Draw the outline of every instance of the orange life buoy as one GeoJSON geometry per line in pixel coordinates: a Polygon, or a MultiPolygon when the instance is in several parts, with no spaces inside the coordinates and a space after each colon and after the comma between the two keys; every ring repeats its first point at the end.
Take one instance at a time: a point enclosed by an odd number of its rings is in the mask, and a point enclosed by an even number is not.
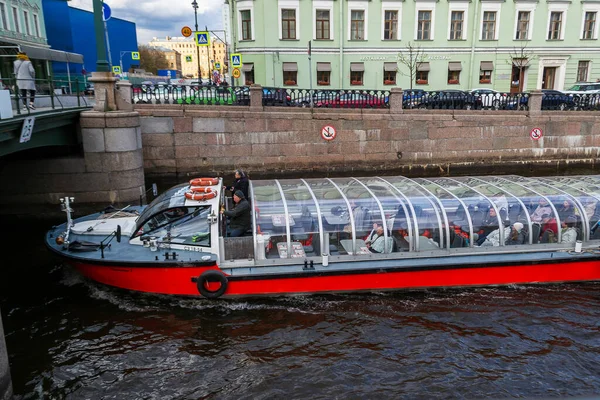
{"type": "Polygon", "coordinates": [[[189,191],[193,193],[211,193],[215,191],[212,188],[208,187],[190,187],[189,191]]]}
{"type": "Polygon", "coordinates": [[[189,186],[211,186],[216,185],[220,182],[218,178],[196,178],[191,180],[190,180],[189,184],[191,185],[189,186]]]}
{"type": "Polygon", "coordinates": [[[217,193],[216,191],[212,191],[207,193],[200,193],[188,191],[185,194],[186,199],[198,201],[203,201],[211,199],[217,197],[217,193]]]}

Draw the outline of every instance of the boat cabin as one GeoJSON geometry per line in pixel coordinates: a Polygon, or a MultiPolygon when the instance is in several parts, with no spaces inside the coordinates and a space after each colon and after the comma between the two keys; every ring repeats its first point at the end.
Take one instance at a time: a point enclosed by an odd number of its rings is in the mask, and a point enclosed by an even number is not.
{"type": "Polygon", "coordinates": [[[226,219],[219,212],[221,205],[229,209],[233,206],[220,181],[203,192],[215,194],[198,200],[189,197],[191,185],[184,184],[171,188],[153,201],[138,218],[130,243],[139,245],[150,235],[175,248],[191,251],[210,252],[219,255],[220,264],[259,265],[316,258],[342,256],[358,257],[409,252],[442,252],[457,248],[500,247],[514,245],[559,244],[600,238],[600,232],[594,229],[600,218],[600,178],[594,176],[576,177],[529,178],[519,176],[435,178],[390,177],[260,180],[250,181],[250,195],[252,227],[242,237],[227,238],[226,219]]]}

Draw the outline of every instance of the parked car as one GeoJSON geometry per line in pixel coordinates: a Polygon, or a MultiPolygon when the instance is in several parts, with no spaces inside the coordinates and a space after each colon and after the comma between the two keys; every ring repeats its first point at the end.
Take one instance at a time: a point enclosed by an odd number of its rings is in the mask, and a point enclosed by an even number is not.
{"type": "Polygon", "coordinates": [[[315,104],[316,107],[339,108],[386,108],[386,103],[384,98],[379,97],[368,94],[356,93],[344,93],[333,98],[320,101],[315,104]]]}
{"type": "Polygon", "coordinates": [[[262,100],[263,106],[288,106],[291,102],[291,98],[288,93],[286,89],[270,88],[263,88],[263,98],[262,100]]]}
{"type": "Polygon", "coordinates": [[[563,92],[566,94],[581,94],[600,93],[600,83],[595,82],[591,83],[584,82],[580,82],[575,84],[568,89],[563,92]]]}
{"type": "Polygon", "coordinates": [[[464,109],[468,110],[473,109],[482,109],[482,103],[481,98],[470,93],[459,90],[443,90],[445,91],[433,92],[428,92],[420,98],[416,107],[426,109],[464,109]]]}
{"type": "MultiPolygon", "coordinates": [[[[575,109],[578,105],[577,100],[571,95],[569,95],[557,90],[544,89],[543,91],[541,108],[544,110],[562,110],[575,109]]],[[[529,96],[524,96],[519,99],[510,101],[507,105],[507,109],[518,110],[529,110],[529,96]]]]}
{"type": "MultiPolygon", "coordinates": [[[[336,91],[326,90],[315,90],[313,93],[313,106],[319,102],[329,100],[327,99],[332,99],[336,97],[338,93],[336,91]]],[[[306,107],[310,107],[310,94],[306,94],[297,98],[292,100],[293,104],[297,106],[306,107]]]]}
{"type": "Polygon", "coordinates": [[[477,97],[481,100],[481,104],[483,108],[501,109],[506,108],[507,103],[509,99],[508,95],[488,88],[477,88],[469,91],[469,93],[477,97]]]}
{"type": "Polygon", "coordinates": [[[406,109],[414,108],[416,106],[420,103],[420,99],[426,94],[426,91],[422,89],[409,89],[404,91],[403,98],[403,108],[406,109]]]}
{"type": "Polygon", "coordinates": [[[192,90],[176,100],[176,104],[193,104],[216,105],[227,105],[238,104],[238,100],[235,91],[228,87],[207,86],[202,88],[199,90],[192,90]]]}
{"type": "Polygon", "coordinates": [[[83,92],[84,96],[85,95],[93,96],[95,93],[94,84],[92,83],[88,83],[85,88],[83,92]]]}

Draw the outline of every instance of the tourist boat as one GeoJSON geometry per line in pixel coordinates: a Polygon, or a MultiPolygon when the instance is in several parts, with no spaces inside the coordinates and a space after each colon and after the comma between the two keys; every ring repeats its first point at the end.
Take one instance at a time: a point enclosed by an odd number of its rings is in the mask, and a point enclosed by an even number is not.
{"type": "Polygon", "coordinates": [[[51,229],[46,236],[47,246],[90,279],[110,286],[142,292],[207,298],[325,293],[589,281],[600,280],[600,229],[596,230],[600,216],[600,176],[530,178],[515,176],[417,178],[379,177],[267,180],[251,181],[249,186],[252,227],[241,237],[226,237],[227,221],[219,209],[232,207],[230,195],[219,178],[200,178],[171,188],[154,199],[149,205],[107,210],[77,219],[72,218],[72,198],[60,199],[68,221],[51,229]],[[382,225],[380,253],[373,253],[366,243],[374,224],[382,225]],[[494,234],[496,239],[491,246],[489,240],[494,234]]]}

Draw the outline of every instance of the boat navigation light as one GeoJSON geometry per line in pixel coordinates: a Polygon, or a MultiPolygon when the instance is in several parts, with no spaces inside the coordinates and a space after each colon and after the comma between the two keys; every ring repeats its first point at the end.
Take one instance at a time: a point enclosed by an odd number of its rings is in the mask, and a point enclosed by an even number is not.
{"type": "Polygon", "coordinates": [[[209,224],[213,224],[217,222],[217,217],[213,209],[207,219],[209,224]]]}

